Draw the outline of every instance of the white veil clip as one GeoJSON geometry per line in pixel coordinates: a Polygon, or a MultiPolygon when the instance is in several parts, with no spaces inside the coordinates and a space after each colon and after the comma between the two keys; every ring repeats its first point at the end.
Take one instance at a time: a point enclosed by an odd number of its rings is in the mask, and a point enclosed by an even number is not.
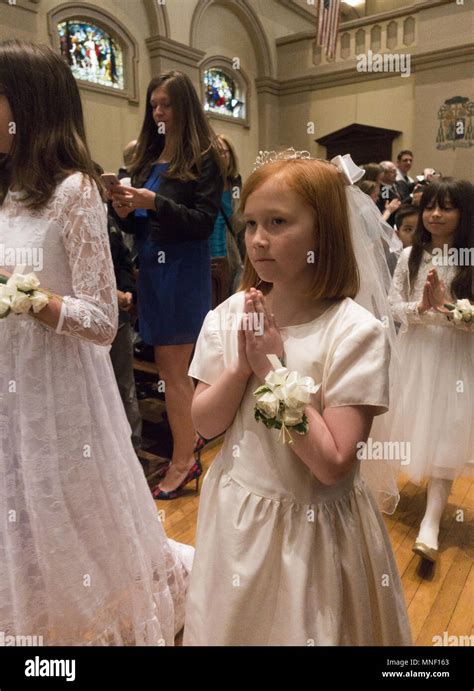
{"type": "Polygon", "coordinates": [[[336,165],[344,176],[347,184],[351,185],[357,182],[363,178],[365,174],[365,170],[357,166],[353,161],[349,153],[343,155],[339,155],[331,159],[331,163],[336,165]]]}

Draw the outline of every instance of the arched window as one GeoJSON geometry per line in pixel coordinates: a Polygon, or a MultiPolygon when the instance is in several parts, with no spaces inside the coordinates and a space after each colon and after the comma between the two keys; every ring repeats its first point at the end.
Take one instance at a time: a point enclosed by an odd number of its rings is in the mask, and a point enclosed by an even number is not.
{"type": "Polygon", "coordinates": [[[204,109],[208,112],[242,120],[246,118],[246,110],[245,95],[239,83],[225,70],[219,67],[210,67],[203,72],[204,92],[204,109]]]}
{"type": "Polygon", "coordinates": [[[87,21],[75,20],[67,20],[57,24],[61,53],[68,63],[74,76],[78,79],[114,89],[124,89],[123,53],[116,40],[103,29],[87,21]]]}
{"type": "Polygon", "coordinates": [[[81,90],[93,91],[117,98],[125,99],[134,104],[138,103],[138,45],[131,33],[110,13],[103,9],[79,1],[75,3],[68,2],[56,5],[47,15],[48,31],[52,47],[65,59],[78,83],[81,90]]]}

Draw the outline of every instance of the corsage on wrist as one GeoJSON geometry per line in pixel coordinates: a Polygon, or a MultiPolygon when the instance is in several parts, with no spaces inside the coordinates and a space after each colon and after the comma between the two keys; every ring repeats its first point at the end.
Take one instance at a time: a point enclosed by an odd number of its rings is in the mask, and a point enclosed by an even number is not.
{"type": "Polygon", "coordinates": [[[449,310],[447,316],[448,320],[453,321],[457,326],[463,322],[468,323],[474,322],[474,305],[472,305],[468,299],[458,299],[455,304],[445,303],[443,306],[449,310]]]}
{"type": "Polygon", "coordinates": [[[44,308],[50,301],[54,295],[48,290],[40,289],[40,282],[34,273],[22,274],[21,271],[23,267],[16,267],[13,273],[8,279],[4,276],[0,275],[0,318],[6,318],[10,312],[17,314],[25,314],[32,311],[36,314],[44,308]]]}
{"type": "Polygon", "coordinates": [[[290,371],[282,365],[277,355],[267,355],[274,369],[269,371],[265,378],[265,383],[256,389],[253,393],[257,400],[255,407],[255,419],[264,423],[266,427],[280,429],[279,438],[285,444],[287,440],[291,444],[293,440],[289,430],[291,429],[302,435],[308,432],[308,419],[304,412],[305,407],[310,401],[310,396],[319,390],[320,384],[316,385],[310,376],[302,377],[295,371],[290,371]]]}

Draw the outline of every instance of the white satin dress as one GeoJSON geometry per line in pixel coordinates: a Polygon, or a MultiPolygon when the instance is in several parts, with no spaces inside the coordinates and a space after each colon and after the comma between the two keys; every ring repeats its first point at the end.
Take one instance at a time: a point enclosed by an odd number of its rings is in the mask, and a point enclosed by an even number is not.
{"type": "MultiPolygon", "coordinates": [[[[186,609],[184,645],[409,645],[410,632],[400,579],[385,526],[375,502],[355,465],[352,473],[335,486],[323,486],[289,447],[278,441],[278,431],[268,429],[254,419],[254,392],[260,382],[252,375],[221,450],[207,474],[202,489],[198,520],[196,551],[186,609]]],[[[389,348],[383,326],[367,311],[350,299],[343,299],[314,321],[281,329],[287,367],[322,384],[312,402],[321,413],[326,406],[373,405],[377,415],[387,410],[389,348]]],[[[238,292],[208,314],[199,337],[189,374],[211,386],[238,355],[237,331],[225,325],[238,323],[244,307],[244,292],[238,292]]]]}

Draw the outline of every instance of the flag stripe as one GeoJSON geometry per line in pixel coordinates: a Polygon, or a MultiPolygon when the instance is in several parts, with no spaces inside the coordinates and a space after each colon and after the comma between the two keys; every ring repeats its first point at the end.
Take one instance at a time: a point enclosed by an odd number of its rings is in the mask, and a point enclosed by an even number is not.
{"type": "Polygon", "coordinates": [[[337,37],[340,19],[340,0],[329,0],[329,2],[323,0],[319,0],[318,9],[318,24],[317,41],[319,45],[325,49],[327,56],[333,57],[336,49],[337,37]]]}

